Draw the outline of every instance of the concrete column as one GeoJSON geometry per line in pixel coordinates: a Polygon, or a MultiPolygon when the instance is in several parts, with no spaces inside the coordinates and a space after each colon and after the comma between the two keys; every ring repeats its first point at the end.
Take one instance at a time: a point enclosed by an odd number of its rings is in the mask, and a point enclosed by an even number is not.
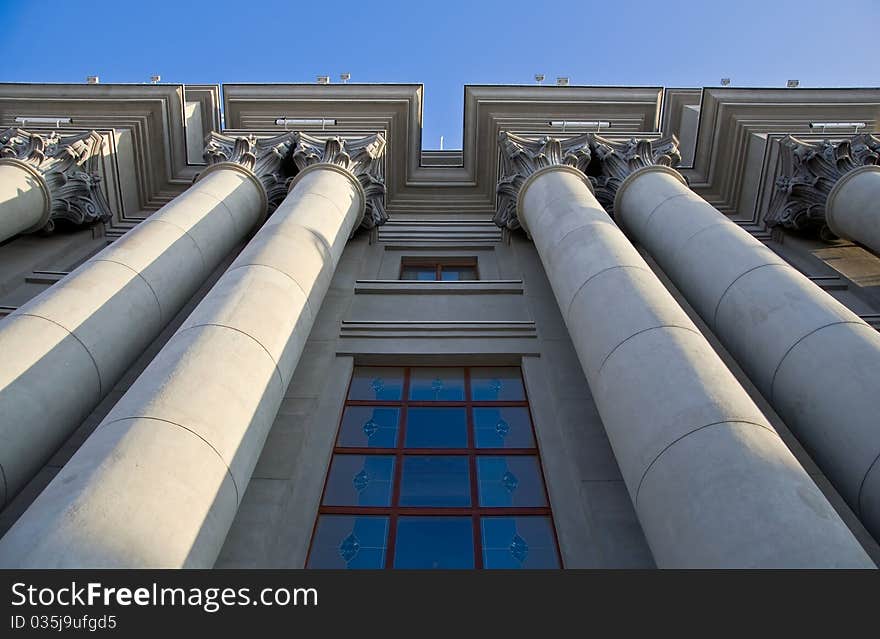
{"type": "Polygon", "coordinates": [[[50,196],[45,182],[39,172],[23,162],[9,158],[0,158],[0,242],[19,234],[37,231],[48,222],[51,208],[50,196]]]}
{"type": "Polygon", "coordinates": [[[829,228],[835,235],[862,244],[880,256],[880,166],[870,165],[854,169],[839,179],[830,192],[826,201],[826,222],[829,228]]]}
{"type": "MultiPolygon", "coordinates": [[[[567,326],[655,560],[660,567],[873,567],[872,562],[748,395],[594,197],[586,177],[573,167],[551,166],[535,170],[521,185],[516,208],[518,221],[532,236],[567,326]]],[[[509,135],[502,139],[507,155],[521,162],[527,142],[509,135]]],[[[545,159],[553,156],[540,147],[531,155],[545,159]]]]}
{"type": "MultiPolygon", "coordinates": [[[[211,567],[219,553],[349,236],[363,219],[367,198],[357,177],[349,169],[321,162],[299,172],[286,199],[101,424],[0,542],[0,565],[28,567],[211,567]]],[[[375,157],[384,149],[384,140],[377,135],[369,152],[375,157]]]]}
{"type": "Polygon", "coordinates": [[[880,535],[880,421],[880,334],[773,252],[689,189],[676,170],[655,165],[634,171],[619,187],[614,205],[618,222],[645,247],[769,401],[874,536],[880,535]]]}
{"type": "Polygon", "coordinates": [[[4,504],[16,494],[114,386],[128,368],[238,242],[246,236],[266,212],[266,190],[252,172],[236,163],[221,163],[207,168],[196,184],[55,285],[15,311],[0,324],[0,504],[4,504]]]}

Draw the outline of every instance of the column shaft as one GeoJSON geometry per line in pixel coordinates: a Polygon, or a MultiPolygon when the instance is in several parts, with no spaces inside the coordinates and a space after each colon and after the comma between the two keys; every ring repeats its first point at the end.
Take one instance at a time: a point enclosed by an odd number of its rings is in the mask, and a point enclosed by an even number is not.
{"type": "Polygon", "coordinates": [[[621,224],[644,246],[732,354],[873,534],[880,535],[880,469],[877,462],[880,451],[880,334],[770,250],[689,189],[674,170],[664,167],[647,167],[633,173],[621,184],[614,207],[621,224]]]}
{"type": "Polygon", "coordinates": [[[13,159],[2,158],[0,162],[0,242],[22,233],[38,230],[48,219],[50,212],[50,197],[45,182],[36,171],[23,162],[13,159]]]}
{"type": "Polygon", "coordinates": [[[826,203],[826,223],[833,233],[837,236],[861,243],[880,256],[880,166],[868,165],[850,171],[837,182],[829,194],[826,203]]]}
{"type": "Polygon", "coordinates": [[[535,172],[521,187],[519,219],[532,235],[589,384],[652,552],[660,567],[871,567],[872,563],[839,517],[696,327],[597,202],[579,171],[565,167],[550,167],[535,172]]]}
{"type": "Polygon", "coordinates": [[[67,277],[14,312],[0,324],[0,351],[3,355],[0,384],[0,505],[12,498],[96,406],[167,323],[176,314],[220,262],[251,229],[266,211],[265,192],[256,177],[238,165],[216,164],[206,171],[198,182],[130,232],[80,266],[67,277]]]}
{"type": "Polygon", "coordinates": [[[87,441],[0,542],[0,563],[8,566],[63,567],[211,567],[225,539],[348,237],[364,215],[365,194],[356,178],[345,170],[329,164],[316,164],[300,173],[286,199],[87,441]]]}

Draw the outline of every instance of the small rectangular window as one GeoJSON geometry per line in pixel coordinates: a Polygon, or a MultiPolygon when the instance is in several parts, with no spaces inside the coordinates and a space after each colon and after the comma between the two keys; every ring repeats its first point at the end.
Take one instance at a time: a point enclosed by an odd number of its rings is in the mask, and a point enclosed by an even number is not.
{"type": "Polygon", "coordinates": [[[521,370],[516,367],[355,367],[315,527],[307,567],[312,568],[558,568],[561,564],[521,370]]]}
{"type": "Polygon", "coordinates": [[[478,280],[477,258],[402,258],[400,279],[405,280],[434,281],[455,281],[478,280]]]}

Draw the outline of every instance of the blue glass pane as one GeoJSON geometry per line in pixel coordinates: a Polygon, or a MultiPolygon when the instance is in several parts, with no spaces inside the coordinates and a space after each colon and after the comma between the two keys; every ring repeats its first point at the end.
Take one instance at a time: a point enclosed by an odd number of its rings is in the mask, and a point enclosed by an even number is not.
{"type": "Polygon", "coordinates": [[[476,280],[476,269],[472,267],[456,266],[443,266],[441,272],[441,280],[447,281],[470,280],[476,280]]]}
{"type": "Polygon", "coordinates": [[[477,460],[480,505],[487,507],[537,507],[546,505],[544,487],[536,456],[479,456],[477,460]]]}
{"type": "Polygon", "coordinates": [[[488,569],[551,569],[560,567],[551,522],[548,517],[522,517],[482,517],[481,522],[484,567],[488,569]]]}
{"type": "Polygon", "coordinates": [[[521,401],[526,399],[519,367],[498,367],[486,368],[471,368],[471,380],[472,398],[476,401],[521,401]]]}
{"type": "Polygon", "coordinates": [[[389,517],[377,516],[321,515],[318,520],[307,568],[347,569],[376,569],[384,567],[389,523],[389,517]]]}
{"type": "Polygon", "coordinates": [[[439,408],[413,407],[408,409],[405,439],[405,446],[409,448],[467,448],[467,422],[465,408],[439,408]]]}
{"type": "Polygon", "coordinates": [[[449,507],[466,507],[471,505],[468,459],[462,456],[405,456],[403,462],[399,505],[406,506],[449,507]]]}
{"type": "Polygon", "coordinates": [[[470,517],[425,517],[403,516],[398,519],[394,558],[394,568],[433,569],[465,569],[474,567],[473,525],[470,517]]]}
{"type": "Polygon", "coordinates": [[[410,389],[410,399],[424,401],[464,401],[464,371],[460,368],[413,368],[411,372],[410,389]]]}
{"type": "Polygon", "coordinates": [[[357,455],[335,454],[332,460],[324,496],[323,504],[335,506],[389,506],[391,501],[391,487],[393,475],[394,457],[385,455],[357,455]]]}
{"type": "Polygon", "coordinates": [[[402,399],[403,373],[403,368],[377,367],[354,367],[349,393],[349,399],[356,400],[398,400],[402,399]]]}
{"type": "Polygon", "coordinates": [[[498,408],[474,407],[473,412],[475,435],[475,443],[478,448],[534,448],[535,444],[528,409],[524,407],[502,407],[498,408]]]}
{"type": "Polygon", "coordinates": [[[393,408],[358,406],[347,406],[343,416],[337,446],[347,447],[393,448],[397,446],[397,437],[399,418],[399,409],[393,408]]]}
{"type": "Polygon", "coordinates": [[[428,267],[408,266],[403,268],[401,280],[411,280],[432,281],[436,280],[436,271],[435,267],[428,267]]]}

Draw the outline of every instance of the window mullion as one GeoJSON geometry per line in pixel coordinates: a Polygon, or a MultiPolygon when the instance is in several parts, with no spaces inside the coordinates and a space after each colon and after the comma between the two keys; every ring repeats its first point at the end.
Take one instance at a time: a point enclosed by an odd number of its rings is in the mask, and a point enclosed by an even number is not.
{"type": "Polygon", "coordinates": [[[471,504],[472,512],[471,519],[474,549],[474,566],[476,570],[482,568],[482,550],[480,524],[478,512],[479,504],[479,497],[476,462],[475,436],[473,419],[470,368],[464,368],[464,384],[466,407],[468,453],[471,495],[471,504]]]}
{"type": "Polygon", "coordinates": [[[394,555],[396,548],[396,540],[401,479],[402,477],[403,457],[402,453],[405,441],[411,369],[407,366],[404,370],[404,376],[401,394],[400,415],[400,422],[398,430],[398,437],[392,488],[391,511],[389,523],[389,537],[387,545],[386,569],[393,569],[394,555]]]}

